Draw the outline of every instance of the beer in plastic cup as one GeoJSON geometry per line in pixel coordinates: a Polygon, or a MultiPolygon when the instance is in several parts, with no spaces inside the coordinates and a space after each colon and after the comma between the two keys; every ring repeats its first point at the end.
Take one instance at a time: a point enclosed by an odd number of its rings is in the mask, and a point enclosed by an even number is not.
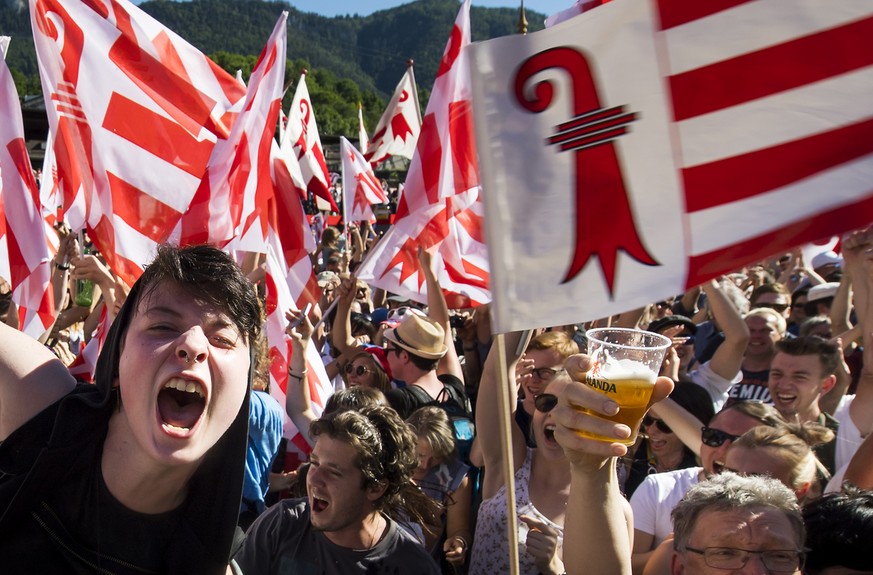
{"type": "Polygon", "coordinates": [[[579,409],[605,419],[626,425],[631,429],[631,435],[627,440],[617,441],[608,437],[582,431],[577,432],[582,436],[604,441],[634,445],[640,424],[647,410],[656,379],[667,350],[672,343],[669,338],[652,332],[623,328],[597,328],[587,331],[588,352],[594,365],[587,375],[584,383],[596,390],[607,395],[619,405],[619,412],[612,417],[593,413],[583,408],[579,409]]]}

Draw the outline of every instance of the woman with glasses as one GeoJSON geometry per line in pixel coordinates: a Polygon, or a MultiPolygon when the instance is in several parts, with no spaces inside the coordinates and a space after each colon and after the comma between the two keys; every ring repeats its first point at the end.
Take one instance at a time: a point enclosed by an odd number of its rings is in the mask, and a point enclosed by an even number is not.
{"type": "Polygon", "coordinates": [[[384,348],[372,346],[367,346],[353,356],[343,367],[342,373],[348,387],[360,386],[377,389],[385,394],[392,388],[391,381],[391,372],[384,348]]]}
{"type": "MultiPolygon", "coordinates": [[[[557,397],[570,381],[563,370],[546,384],[534,399],[535,411],[532,418],[531,433],[537,447],[527,447],[522,429],[512,418],[510,443],[515,473],[515,503],[520,515],[517,527],[520,573],[524,575],[559,575],[565,572],[562,556],[564,515],[570,486],[570,466],[561,447],[555,440],[555,424],[550,413],[557,404],[557,397]]],[[[482,502],[479,508],[469,571],[470,575],[490,575],[510,572],[507,534],[507,491],[503,473],[506,448],[499,424],[501,370],[505,370],[512,416],[518,408],[515,372],[520,357],[514,353],[519,347],[520,334],[514,333],[506,336],[507,364],[499,365],[498,353],[490,353],[486,361],[479,388],[476,416],[477,437],[485,463],[486,472],[482,484],[482,502]]]]}

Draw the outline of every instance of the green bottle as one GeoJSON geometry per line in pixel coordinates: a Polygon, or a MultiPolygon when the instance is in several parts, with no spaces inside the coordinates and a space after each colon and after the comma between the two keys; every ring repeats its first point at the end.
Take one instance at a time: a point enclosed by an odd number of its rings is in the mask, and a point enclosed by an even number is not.
{"type": "MultiPolygon", "coordinates": [[[[93,302],[93,283],[91,280],[83,279],[78,279],[76,282],[76,288],[75,303],[77,306],[90,308],[93,302]]],[[[83,247],[83,254],[91,254],[91,248],[87,245],[83,247]]]]}

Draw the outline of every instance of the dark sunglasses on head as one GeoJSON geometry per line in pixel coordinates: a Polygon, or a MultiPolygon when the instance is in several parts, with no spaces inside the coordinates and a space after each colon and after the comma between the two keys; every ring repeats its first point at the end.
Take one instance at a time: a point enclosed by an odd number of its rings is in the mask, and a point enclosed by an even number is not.
{"type": "Polygon", "coordinates": [[[556,406],[558,402],[558,398],[554,394],[546,393],[542,393],[535,396],[534,401],[535,408],[542,413],[547,413],[553,410],[556,406]]]}
{"type": "Polygon", "coordinates": [[[702,443],[710,447],[719,447],[727,441],[734,441],[740,437],[737,435],[730,434],[720,430],[704,426],[701,429],[701,439],[702,443]]]}
{"type": "Polygon", "coordinates": [[[757,303],[755,307],[764,308],[769,308],[781,313],[789,308],[789,304],[769,303],[757,303]]]}
{"type": "Polygon", "coordinates": [[[358,377],[361,377],[368,373],[372,373],[374,371],[361,365],[356,366],[356,367],[350,364],[347,364],[344,369],[346,374],[350,374],[354,372],[358,377]]]}
{"type": "Polygon", "coordinates": [[[673,433],[671,429],[663,420],[655,418],[649,415],[645,415],[643,419],[642,424],[644,428],[646,428],[654,424],[656,425],[657,429],[663,433],[673,433]]]}

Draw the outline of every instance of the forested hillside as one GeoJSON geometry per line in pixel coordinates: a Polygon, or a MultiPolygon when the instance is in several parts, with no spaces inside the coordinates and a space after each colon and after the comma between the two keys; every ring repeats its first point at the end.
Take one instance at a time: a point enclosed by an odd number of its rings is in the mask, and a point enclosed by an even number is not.
{"type": "MultiPolygon", "coordinates": [[[[239,68],[247,78],[282,9],[289,10],[287,80],[293,82],[285,101],[287,108],[302,67],[311,70],[307,81],[322,133],[357,137],[357,101],[363,102],[366,125],[373,130],[409,59],[413,59],[423,110],[450,31],[460,5],[459,0],[420,0],[362,17],[354,15],[329,18],[296,10],[293,2],[270,2],[259,0],[194,0],[190,2],[153,0],[142,3],[140,7],[213,58],[221,66],[233,74],[239,68]]],[[[27,10],[20,8],[22,1],[0,0],[0,35],[12,36],[7,62],[12,70],[21,95],[38,93],[39,85],[27,10]]],[[[516,33],[518,9],[474,8],[471,15],[473,38],[479,40],[516,33]]],[[[542,29],[543,14],[527,12],[531,31],[542,29]]]]}

